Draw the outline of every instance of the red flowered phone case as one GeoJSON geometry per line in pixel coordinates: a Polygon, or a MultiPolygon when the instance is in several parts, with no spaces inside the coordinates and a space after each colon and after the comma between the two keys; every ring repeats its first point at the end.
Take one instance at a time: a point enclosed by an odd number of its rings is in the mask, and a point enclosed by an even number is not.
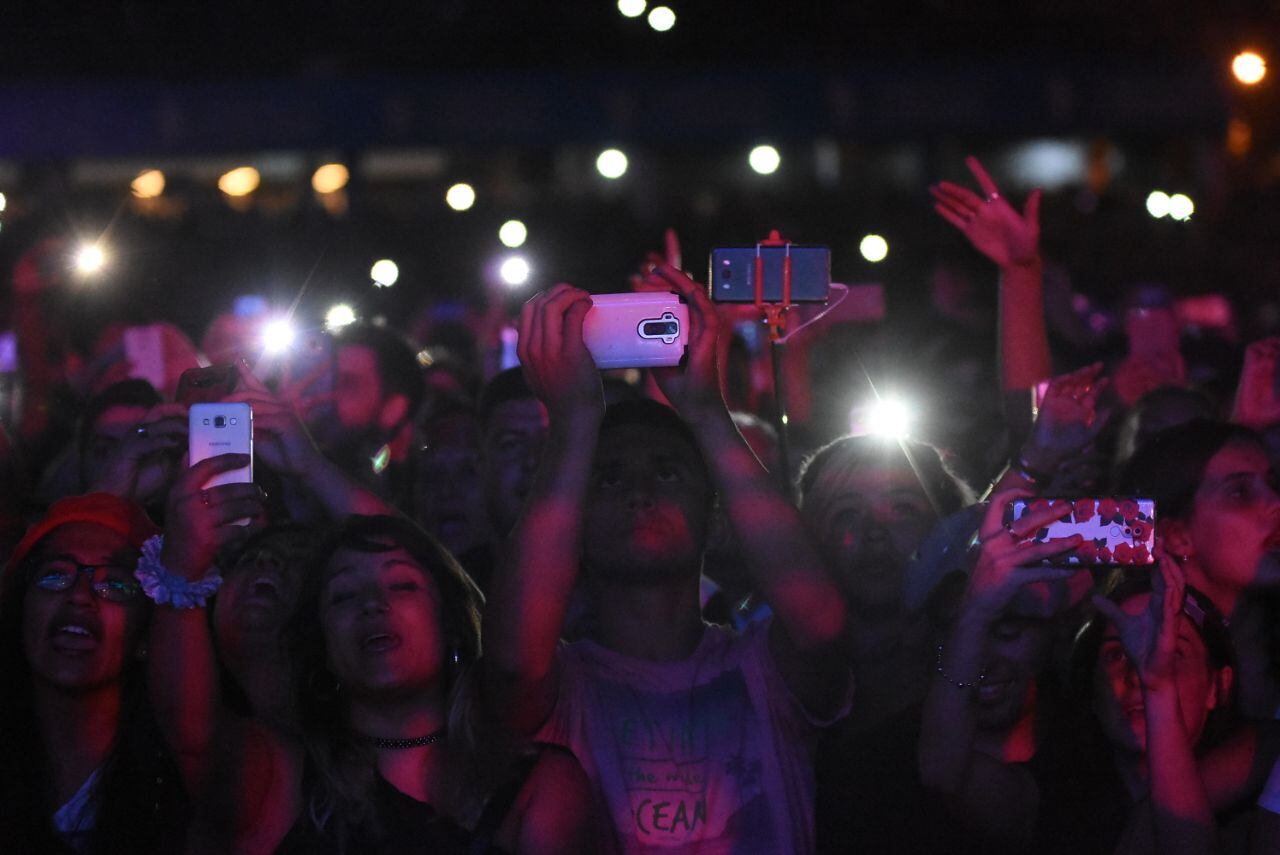
{"type": "Polygon", "coordinates": [[[1153,554],[1155,518],[1155,502],[1150,498],[1105,498],[1051,499],[1018,500],[1012,503],[1012,519],[1018,520],[1030,510],[1066,503],[1072,506],[1072,513],[1035,531],[1029,539],[1037,542],[1079,534],[1084,537],[1084,542],[1074,550],[1053,558],[1045,563],[1096,565],[1148,565],[1154,562],[1153,554]]]}

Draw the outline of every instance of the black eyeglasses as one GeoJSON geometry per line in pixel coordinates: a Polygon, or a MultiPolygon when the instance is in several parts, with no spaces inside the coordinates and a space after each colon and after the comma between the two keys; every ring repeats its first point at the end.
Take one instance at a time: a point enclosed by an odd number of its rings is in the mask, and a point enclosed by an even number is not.
{"type": "Polygon", "coordinates": [[[108,577],[93,582],[93,576],[100,570],[131,574],[131,568],[115,564],[82,564],[68,558],[56,558],[44,562],[37,567],[33,576],[33,584],[42,590],[54,592],[66,591],[73,587],[81,573],[89,573],[94,594],[101,599],[116,603],[126,602],[136,597],[141,591],[141,586],[134,581],[108,577]]]}

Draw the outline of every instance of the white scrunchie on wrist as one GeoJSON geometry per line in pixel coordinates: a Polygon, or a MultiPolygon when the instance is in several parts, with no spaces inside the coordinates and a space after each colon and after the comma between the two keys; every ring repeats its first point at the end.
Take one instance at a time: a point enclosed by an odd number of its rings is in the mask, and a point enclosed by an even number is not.
{"type": "Polygon", "coordinates": [[[158,605],[168,605],[174,608],[187,609],[204,607],[208,599],[216,593],[224,580],[215,568],[198,581],[193,582],[170,572],[159,559],[163,545],[163,535],[155,535],[144,542],[134,575],[141,584],[144,594],[158,605]]]}

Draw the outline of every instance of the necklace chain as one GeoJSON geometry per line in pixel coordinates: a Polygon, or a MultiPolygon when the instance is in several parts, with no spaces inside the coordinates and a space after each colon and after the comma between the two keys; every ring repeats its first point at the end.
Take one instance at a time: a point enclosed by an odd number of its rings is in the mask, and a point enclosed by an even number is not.
{"type": "Polygon", "coordinates": [[[406,749],[427,746],[442,740],[446,734],[446,728],[441,728],[424,736],[409,738],[387,738],[358,734],[357,737],[362,741],[382,749],[406,749]]]}

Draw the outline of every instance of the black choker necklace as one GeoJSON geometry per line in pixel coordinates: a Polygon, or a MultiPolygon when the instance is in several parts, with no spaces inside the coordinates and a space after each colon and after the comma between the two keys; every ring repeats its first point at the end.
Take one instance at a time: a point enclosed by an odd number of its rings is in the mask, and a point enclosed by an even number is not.
{"type": "Polygon", "coordinates": [[[442,740],[446,734],[446,728],[443,727],[433,732],[423,736],[412,738],[386,738],[357,734],[360,740],[381,749],[406,749],[427,746],[442,740]]]}

